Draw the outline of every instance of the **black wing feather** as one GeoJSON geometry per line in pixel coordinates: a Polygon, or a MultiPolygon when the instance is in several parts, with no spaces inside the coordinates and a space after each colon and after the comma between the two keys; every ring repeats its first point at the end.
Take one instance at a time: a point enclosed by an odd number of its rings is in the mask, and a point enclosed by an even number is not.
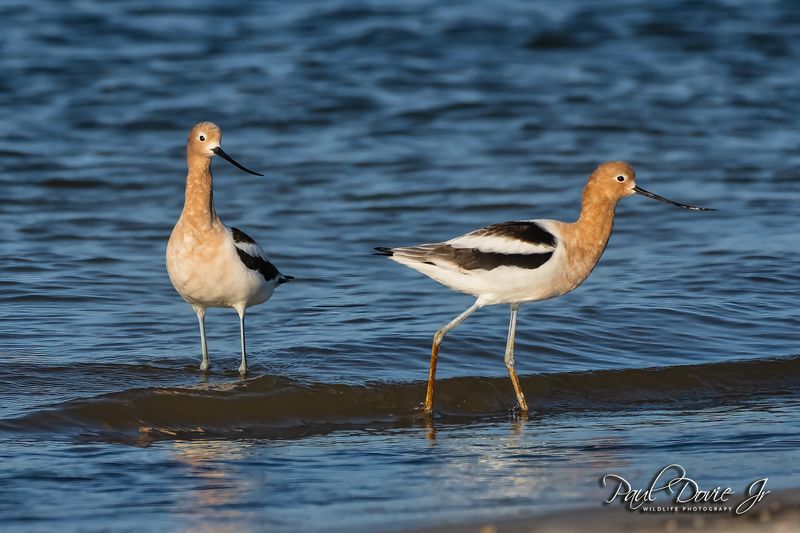
{"type": "Polygon", "coordinates": [[[495,236],[504,237],[525,242],[532,244],[539,244],[554,247],[558,244],[555,236],[540,225],[533,221],[511,221],[491,225],[473,232],[469,235],[476,236],[495,236]]]}
{"type": "MultiPolygon", "coordinates": [[[[277,285],[293,280],[293,276],[282,275],[272,263],[260,256],[255,256],[248,253],[236,246],[237,254],[246,267],[250,269],[259,272],[268,282],[277,279],[277,285]]],[[[235,244],[248,244],[257,246],[255,240],[237,228],[231,228],[233,240],[235,244]]]]}
{"type": "Polygon", "coordinates": [[[239,243],[256,244],[255,240],[245,233],[237,228],[233,227],[231,229],[233,238],[235,243],[239,243]]]}
{"type": "MultiPolygon", "coordinates": [[[[464,247],[449,243],[435,243],[416,246],[395,248],[375,247],[376,255],[392,256],[396,255],[407,257],[419,262],[434,265],[438,262],[448,263],[464,270],[491,270],[503,266],[508,266],[526,269],[536,269],[546,263],[553,255],[552,250],[534,253],[503,253],[486,251],[473,247],[464,247]]],[[[491,225],[474,231],[461,237],[500,237],[519,241],[535,245],[541,245],[554,248],[557,246],[557,237],[535,221],[511,221],[491,225]]]]}
{"type": "Polygon", "coordinates": [[[241,261],[245,264],[246,267],[252,270],[258,271],[266,280],[271,281],[280,276],[280,273],[275,266],[271,263],[258,256],[252,256],[237,247],[237,252],[241,261]]]}
{"type": "Polygon", "coordinates": [[[444,260],[466,270],[491,270],[503,266],[516,267],[526,269],[535,269],[540,267],[552,257],[553,252],[526,254],[511,254],[482,251],[476,248],[464,248],[454,247],[447,244],[443,244],[431,250],[429,256],[432,260],[423,261],[434,265],[436,260],[444,260]]]}

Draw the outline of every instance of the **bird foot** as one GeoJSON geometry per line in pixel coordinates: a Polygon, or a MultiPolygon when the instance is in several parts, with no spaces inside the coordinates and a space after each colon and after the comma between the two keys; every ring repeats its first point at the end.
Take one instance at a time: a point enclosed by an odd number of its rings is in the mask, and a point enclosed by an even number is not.
{"type": "Polygon", "coordinates": [[[527,408],[523,409],[517,404],[508,410],[508,412],[513,418],[521,420],[527,420],[529,416],[529,412],[527,408]]]}

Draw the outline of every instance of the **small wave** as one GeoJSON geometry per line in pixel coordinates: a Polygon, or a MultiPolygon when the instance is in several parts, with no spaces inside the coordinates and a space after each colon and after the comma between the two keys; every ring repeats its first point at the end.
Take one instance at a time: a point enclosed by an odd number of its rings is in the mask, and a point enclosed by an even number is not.
{"type": "MultiPolygon", "coordinates": [[[[268,375],[242,381],[191,387],[156,387],[138,388],[67,402],[20,417],[0,421],[0,430],[26,432],[50,431],[100,435],[134,435],[144,433],[165,438],[260,438],[378,424],[409,424],[419,418],[425,383],[369,383],[361,385],[308,382],[268,375]]],[[[693,408],[746,401],[757,397],[796,394],[800,391],[800,355],[776,359],[739,361],[647,369],[610,370],[533,375],[522,378],[523,387],[537,416],[573,411],[596,411],[650,409],[693,408]]],[[[508,378],[459,377],[437,381],[436,416],[447,419],[505,414],[513,404],[514,398],[508,378]]]]}

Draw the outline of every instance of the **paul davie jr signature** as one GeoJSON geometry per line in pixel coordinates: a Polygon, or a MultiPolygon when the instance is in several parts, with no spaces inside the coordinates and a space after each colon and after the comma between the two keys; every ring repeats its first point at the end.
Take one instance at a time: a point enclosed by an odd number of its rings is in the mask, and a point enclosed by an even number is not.
{"type": "Polygon", "coordinates": [[[765,498],[771,491],[765,489],[768,479],[766,477],[750,482],[745,489],[743,499],[735,505],[730,501],[736,493],[731,487],[716,487],[709,489],[703,489],[698,482],[687,476],[686,469],[678,464],[670,464],[661,469],[655,476],[648,487],[644,489],[636,489],[623,477],[617,474],[605,474],[600,480],[603,487],[612,486],[613,490],[604,503],[610,504],[618,500],[630,511],[651,512],[731,512],[735,515],[744,515],[765,498]],[[658,493],[672,495],[671,504],[656,504],[658,493]]]}

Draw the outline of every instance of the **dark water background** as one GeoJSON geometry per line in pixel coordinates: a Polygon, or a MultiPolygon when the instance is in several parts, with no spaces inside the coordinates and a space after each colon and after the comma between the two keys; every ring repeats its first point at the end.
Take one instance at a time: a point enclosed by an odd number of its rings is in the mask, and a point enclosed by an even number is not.
{"type": "Polygon", "coordinates": [[[0,467],[0,519],[5,529],[191,528],[384,530],[599,504],[607,496],[596,480],[612,471],[643,484],[663,465],[679,461],[701,485],[742,488],[754,478],[770,476],[770,488],[800,484],[799,228],[800,212],[800,4],[792,1],[612,2],[244,2],[11,2],[0,5],[0,467]],[[502,362],[507,308],[484,308],[446,339],[439,363],[438,417],[432,427],[418,417],[432,333],[472,302],[412,271],[370,254],[372,247],[442,240],[489,223],[522,218],[574,219],[584,179],[600,160],[631,160],[643,187],[679,201],[718,207],[718,213],[691,213],[638,197],[622,201],[611,246],[586,284],[564,298],[523,307],[517,335],[517,363],[534,414],[520,421],[507,412],[514,399],[502,362]],[[196,318],[169,285],[162,255],[183,201],[185,134],[201,119],[220,124],[227,152],[268,178],[253,177],[216,161],[215,202],[223,220],[254,235],[283,271],[298,278],[248,315],[251,377],[238,379],[238,322],[232,310],[211,310],[207,319],[213,373],[200,376],[196,318]]]}

